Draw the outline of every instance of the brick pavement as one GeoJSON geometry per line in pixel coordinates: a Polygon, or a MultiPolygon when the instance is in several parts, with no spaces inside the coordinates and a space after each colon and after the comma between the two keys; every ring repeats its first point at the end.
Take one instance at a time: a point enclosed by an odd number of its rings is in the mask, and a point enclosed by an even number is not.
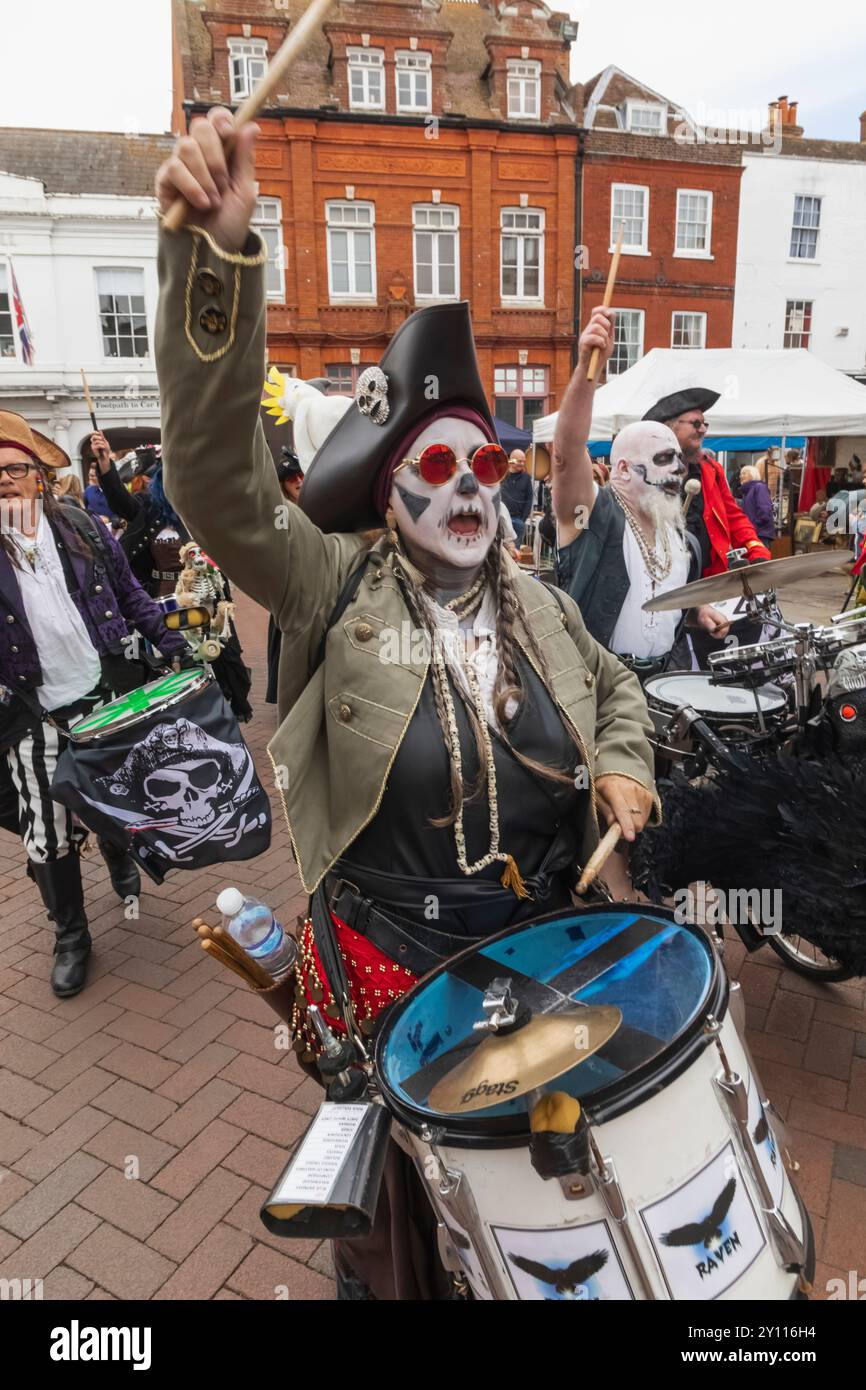
{"type": "MultiPolygon", "coordinates": [[[[318,1102],[319,1091],[274,1044],[272,1013],[198,950],[190,924],[228,882],[252,885],[288,923],[305,907],[276,804],[273,846],[265,856],[224,873],[172,874],[161,887],[145,884],[140,921],[127,923],[96,852],[84,861],[94,953],[88,989],[72,1001],[57,1001],[48,985],[51,937],[37,893],[26,877],[19,843],[0,831],[0,1278],[42,1278],[45,1299],[220,1298],[333,1298],[327,1243],[280,1241],[265,1232],[258,1219],[259,1204],[318,1102]]],[[[754,1056],[772,1099],[789,1124],[800,1164],[799,1185],[814,1222],[819,1255],[816,1294],[853,1268],[866,1276],[866,981],[819,987],[784,969],[767,948],[747,960],[737,939],[729,945],[728,965],[744,984],[754,1056]]],[[[239,624],[254,677],[255,720],[245,731],[267,786],[265,745],[274,727],[274,710],[263,704],[265,620],[260,610],[239,595],[239,624]]]]}

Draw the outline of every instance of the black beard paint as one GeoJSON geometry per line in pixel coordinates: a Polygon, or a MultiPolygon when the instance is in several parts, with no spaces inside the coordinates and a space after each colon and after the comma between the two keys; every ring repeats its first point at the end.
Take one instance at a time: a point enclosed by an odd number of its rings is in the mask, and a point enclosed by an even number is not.
{"type": "MultiPolygon", "coordinates": [[[[648,478],[646,465],[636,463],[632,465],[634,470],[643,480],[646,486],[653,488],[667,496],[674,495],[666,490],[664,482],[653,482],[648,478]]],[[[679,478],[675,479],[679,484],[679,478]]]]}

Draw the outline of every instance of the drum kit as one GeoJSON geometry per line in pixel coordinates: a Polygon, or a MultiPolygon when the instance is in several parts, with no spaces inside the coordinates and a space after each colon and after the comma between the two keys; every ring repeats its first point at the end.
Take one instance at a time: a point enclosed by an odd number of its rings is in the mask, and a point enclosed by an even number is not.
{"type": "MultiPolygon", "coordinates": [[[[679,922],[668,908],[605,905],[561,912],[507,930],[445,961],[390,1007],[366,1062],[366,1106],[389,1117],[380,1143],[395,1142],[412,1160],[435,1212],[440,1257],[461,1295],[482,1300],[778,1300],[802,1297],[814,1273],[814,1247],[809,1218],[790,1177],[794,1169],[783,1124],[764,1095],[748,1050],[740,986],[729,982],[716,945],[700,928],[679,922]]],[[[292,1181],[292,1160],[264,1209],[270,1230],[286,1235],[309,1235],[309,1203],[328,1205],[328,1193],[312,1191],[307,1173],[292,1181]]],[[[348,1192],[368,1189],[366,1176],[353,1177],[350,1149],[341,1181],[333,1182],[329,1234],[339,1234],[348,1192]]],[[[343,1126],[353,1133],[361,1119],[346,1114],[343,1126]]],[[[382,1169],[379,1164],[364,1160],[365,1174],[382,1169]]]]}
{"type": "Polygon", "coordinates": [[[775,633],[767,640],[747,645],[732,645],[709,655],[709,672],[669,671],[646,682],[645,691],[655,730],[655,745],[663,767],[674,762],[702,772],[697,750],[690,729],[696,714],[729,745],[754,751],[782,748],[814,718],[826,678],[843,653],[866,644],[866,608],[836,615],[828,625],[785,622],[776,603],[776,590],[832,570],[855,558],[851,553],[814,553],[752,564],[734,562],[728,570],[668,591],[644,605],[646,611],[686,610],[736,599],[737,613],[762,623],[764,632],[775,633]]]}

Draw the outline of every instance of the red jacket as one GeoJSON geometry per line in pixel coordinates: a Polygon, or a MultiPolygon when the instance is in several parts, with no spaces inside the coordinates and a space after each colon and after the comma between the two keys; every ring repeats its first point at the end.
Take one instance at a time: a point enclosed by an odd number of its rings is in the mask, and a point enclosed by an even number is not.
{"type": "Polygon", "coordinates": [[[711,545],[710,563],[703,572],[703,577],[727,571],[726,553],[731,549],[746,548],[749,562],[769,560],[771,553],[758,538],[752,524],[737,504],[731,492],[721,464],[707,454],[701,454],[701,472],[704,518],[711,545]]]}

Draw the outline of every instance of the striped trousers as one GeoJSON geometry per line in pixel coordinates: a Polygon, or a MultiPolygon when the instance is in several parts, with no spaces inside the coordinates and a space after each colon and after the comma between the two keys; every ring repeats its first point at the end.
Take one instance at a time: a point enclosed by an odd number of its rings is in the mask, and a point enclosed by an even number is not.
{"type": "MultiPolygon", "coordinates": [[[[88,830],[75,820],[68,809],[51,798],[51,785],[58,759],[67,741],[59,730],[43,721],[38,727],[6,751],[5,755],[18,799],[19,832],[29,858],[36,863],[49,863],[63,857],[72,849],[78,849],[87,837],[88,830]]],[[[57,722],[66,726],[104,702],[104,694],[89,696],[68,712],[68,717],[58,718],[57,722]]]]}

